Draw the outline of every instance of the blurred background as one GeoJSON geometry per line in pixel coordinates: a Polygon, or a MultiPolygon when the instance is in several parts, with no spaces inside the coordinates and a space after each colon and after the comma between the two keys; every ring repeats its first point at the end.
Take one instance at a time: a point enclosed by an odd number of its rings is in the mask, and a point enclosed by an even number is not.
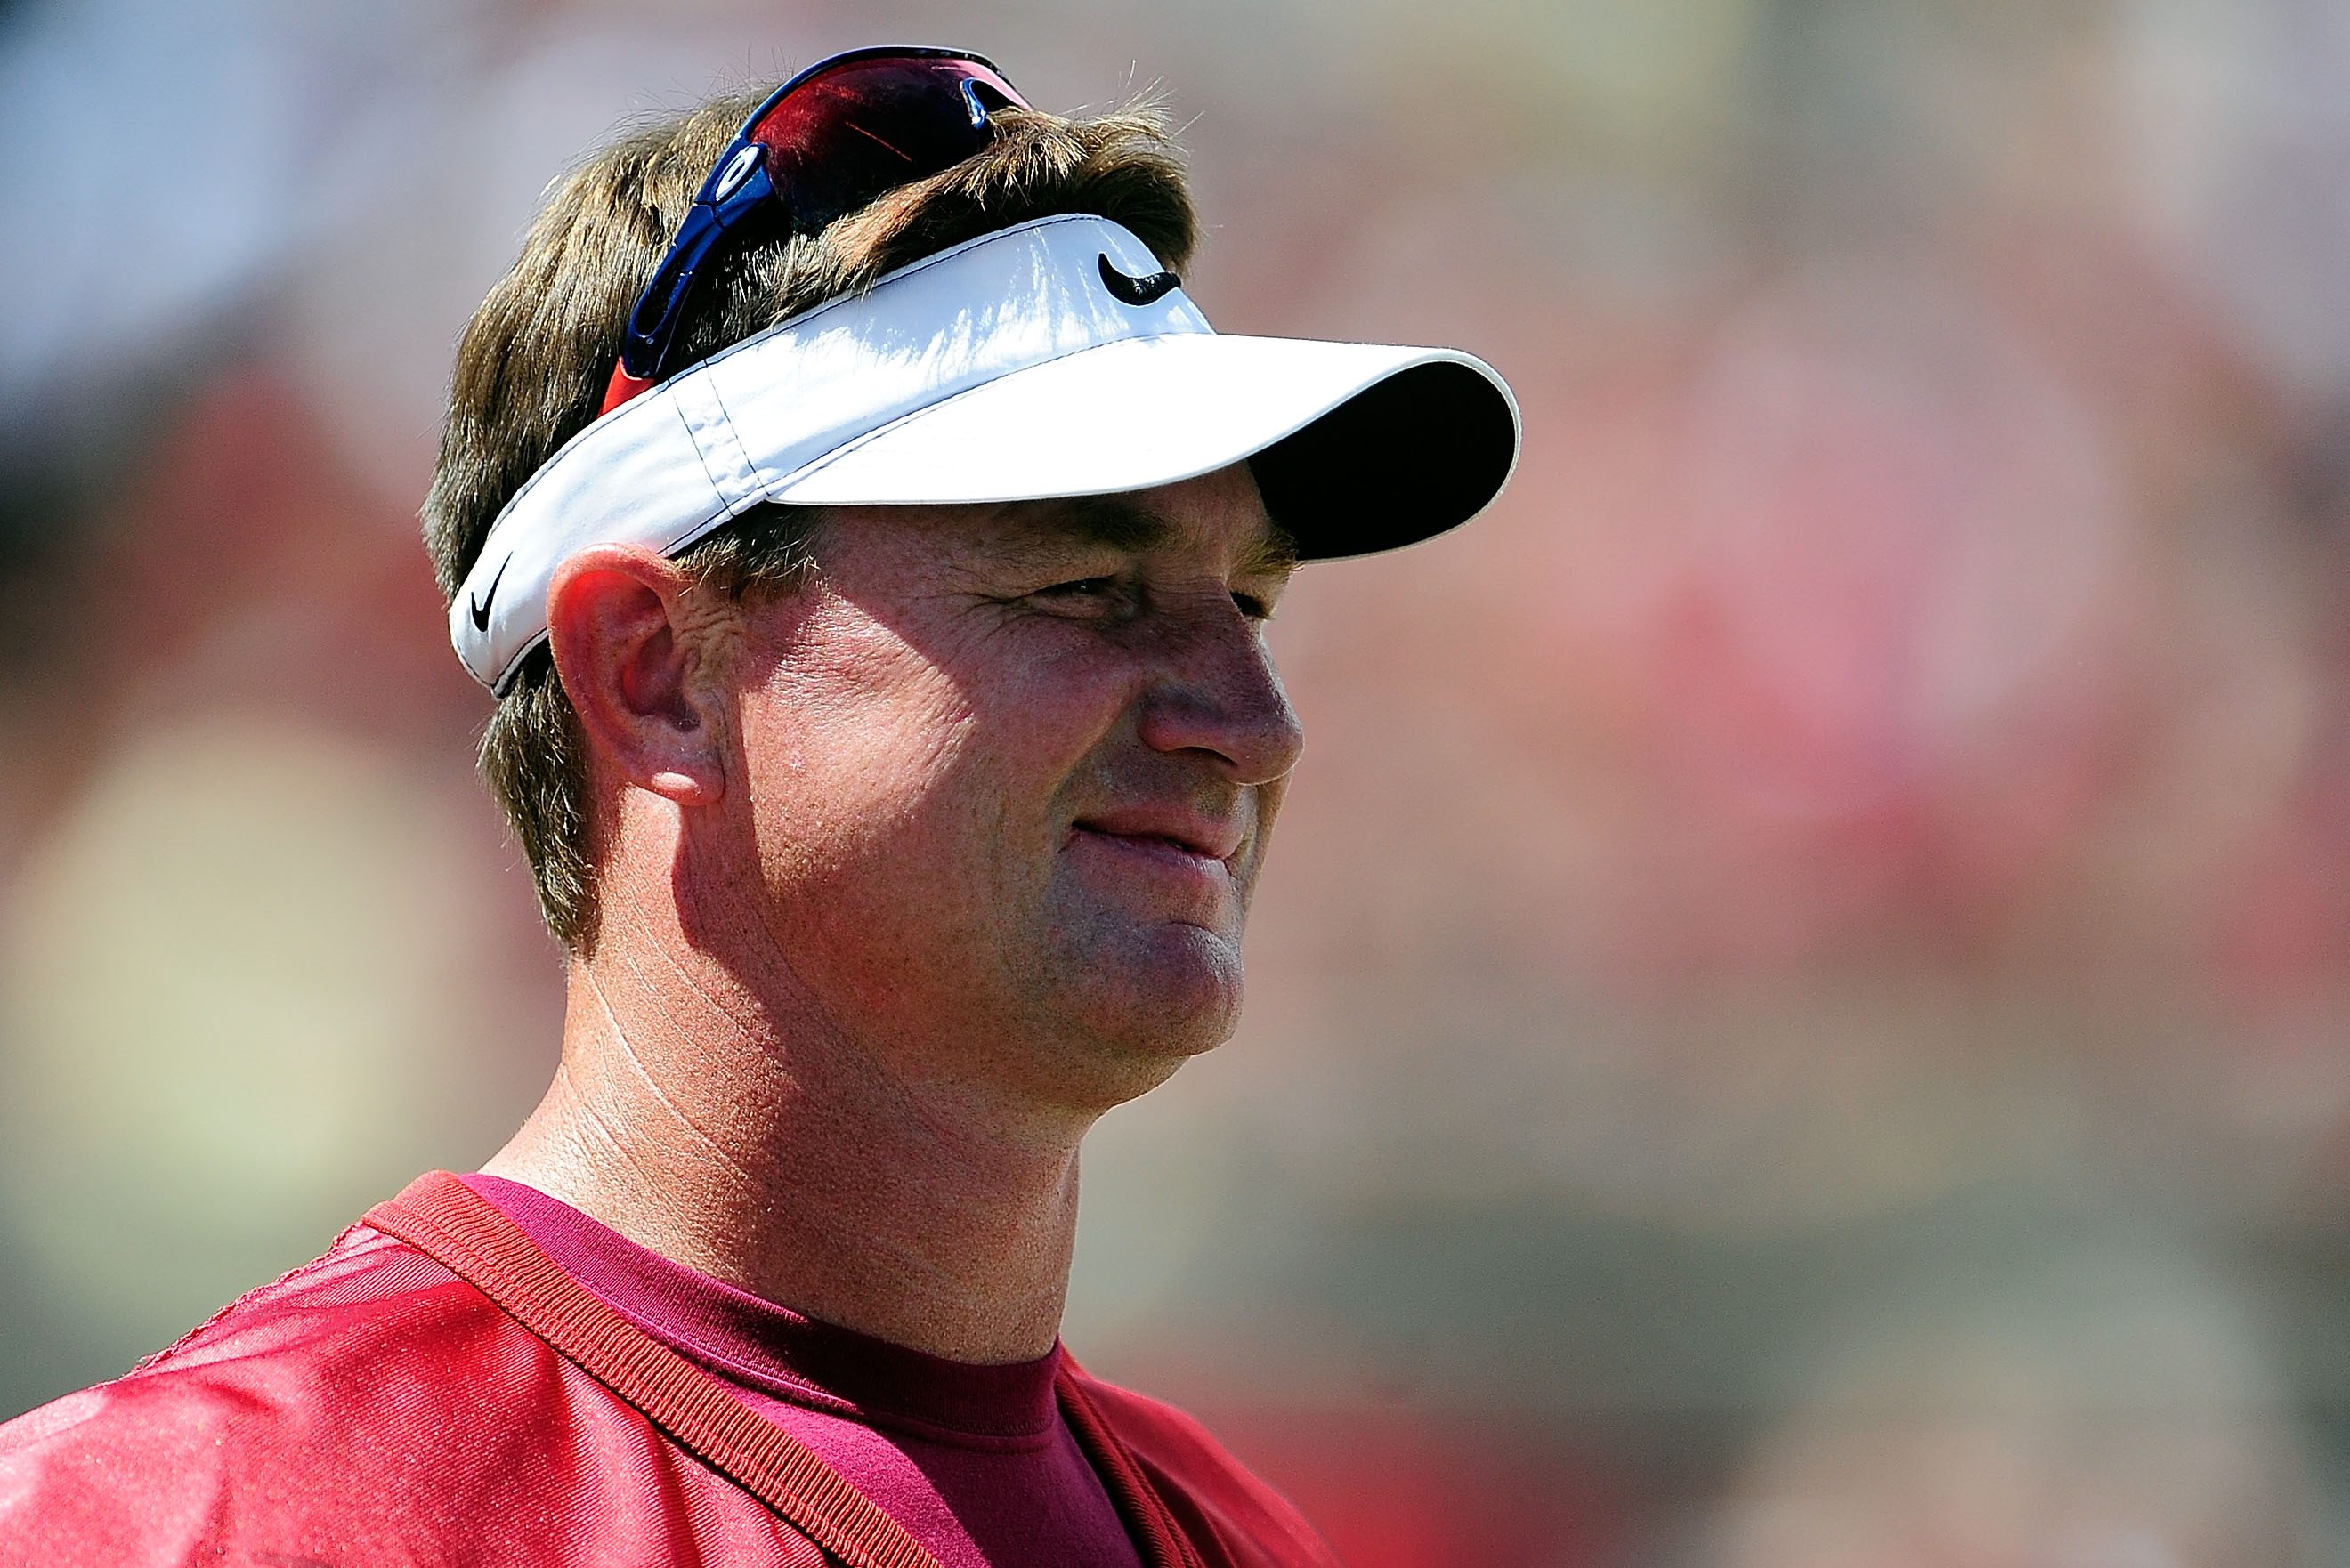
{"type": "Polygon", "coordinates": [[[1305,572],[1273,632],[1312,739],[1257,913],[1243,1036],[1097,1134],[1068,1340],[1098,1370],[1191,1405],[1311,1511],[1356,1567],[2102,1568],[2350,1563],[2350,43],[2337,0],[1524,0],[786,5],[460,0],[15,0],[0,14],[0,1417],[129,1366],[429,1166],[477,1164],[529,1106],[554,1061],[560,979],[517,858],[469,767],[487,701],[453,661],[415,529],[455,339],[556,173],[618,128],[870,40],[958,42],[993,54],[1042,106],[1106,105],[1156,85],[1183,121],[1211,233],[1190,287],[1223,329],[1462,344],[1499,364],[1524,402],[1526,457],[1494,513],[1441,545],[1305,572]]]}

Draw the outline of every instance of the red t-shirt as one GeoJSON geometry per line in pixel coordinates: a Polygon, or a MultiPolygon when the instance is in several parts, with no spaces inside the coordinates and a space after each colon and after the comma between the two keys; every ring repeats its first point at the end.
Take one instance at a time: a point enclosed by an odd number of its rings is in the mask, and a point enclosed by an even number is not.
{"type": "Polygon", "coordinates": [[[945,1568],[1140,1568],[1140,1559],[1108,1495],[1062,1416],[1055,1394],[1063,1349],[1029,1362],[992,1366],[948,1360],[800,1315],[667,1259],[528,1185],[476,1174],[463,1179],[572,1277],[640,1329],[711,1373],[748,1407],[800,1439],[915,1536],[945,1568]]]}
{"type": "MultiPolygon", "coordinates": [[[[1106,1491],[1125,1531],[1112,1559],[1155,1568],[1336,1568],[1312,1528],[1181,1412],[1094,1378],[1060,1351],[1047,1360],[1060,1423],[1036,1443],[1031,1370],[978,1369],[980,1386],[912,1378],[903,1352],[790,1320],[777,1351],[772,1306],[741,1319],[742,1302],[714,1284],[648,1293],[671,1345],[588,1287],[507,1214],[461,1179],[435,1171],[373,1210],[322,1257],[240,1299],[130,1373],[0,1425],[0,1563],[214,1564],[238,1563],[641,1568],[724,1563],[730,1568],[944,1568],[931,1542],[958,1552],[1022,1552],[1032,1540],[1084,1551],[1092,1486],[1106,1491]],[[1049,1477],[1066,1432],[1092,1475],[1055,1493],[1077,1518],[1040,1520],[1020,1500],[974,1496],[995,1449],[967,1446],[976,1406],[994,1406],[1024,1464],[1049,1477]],[[706,1361],[727,1340],[729,1314],[763,1345],[720,1376],[706,1361]],[[903,1418],[944,1416],[943,1431],[908,1433],[903,1418]],[[859,1408],[866,1421],[825,1407],[811,1388],[859,1408]],[[920,1516],[925,1494],[962,1534],[920,1516]],[[912,1505],[903,1521],[863,1489],[912,1505]]],[[[604,1287],[626,1298],[629,1252],[593,1246],[604,1287]]]]}

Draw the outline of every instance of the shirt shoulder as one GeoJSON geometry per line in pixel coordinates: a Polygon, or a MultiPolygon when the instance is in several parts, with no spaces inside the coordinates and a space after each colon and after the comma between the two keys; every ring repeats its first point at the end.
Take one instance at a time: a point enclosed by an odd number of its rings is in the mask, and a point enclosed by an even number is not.
{"type": "Polygon", "coordinates": [[[1194,1543],[1214,1543],[1232,1568],[1340,1568],[1335,1553],[1294,1505],[1235,1459],[1196,1418],[1176,1407],[1094,1377],[1072,1364],[1072,1374],[1110,1432],[1131,1455],[1194,1543]]]}
{"type": "Polygon", "coordinates": [[[816,1564],[821,1557],[763,1506],[667,1440],[642,1416],[525,1330],[472,1285],[406,1242],[358,1225],[323,1256],[247,1294],[122,1378],[70,1395],[0,1427],[0,1561],[147,1563],[658,1563],[675,1560],[681,1513],[699,1547],[731,1561],[816,1564]]]}

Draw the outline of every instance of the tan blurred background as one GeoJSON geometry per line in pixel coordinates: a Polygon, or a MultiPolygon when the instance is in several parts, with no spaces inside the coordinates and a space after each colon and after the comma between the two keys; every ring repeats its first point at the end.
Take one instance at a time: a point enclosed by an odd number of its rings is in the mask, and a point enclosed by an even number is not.
{"type": "Polygon", "coordinates": [[[1097,1134],[1068,1340],[1099,1370],[1193,1404],[1313,1512],[1357,1567],[2115,1568],[2350,1562],[2350,9],[2336,0],[1647,0],[786,5],[322,0],[13,0],[0,14],[0,1417],[128,1366],[425,1168],[484,1158],[552,1066],[559,976],[518,864],[468,765],[486,702],[452,660],[414,528],[455,337],[556,171],[619,125],[871,40],[956,42],[993,54],[1040,105],[1105,104],[1157,83],[1185,122],[1211,234],[1190,286],[1223,328],[1463,344],[1497,362],[1524,401],[1526,459],[1492,514],[1440,545],[1305,573],[1274,632],[1312,738],[1258,912],[1243,1036],[1097,1134]]]}

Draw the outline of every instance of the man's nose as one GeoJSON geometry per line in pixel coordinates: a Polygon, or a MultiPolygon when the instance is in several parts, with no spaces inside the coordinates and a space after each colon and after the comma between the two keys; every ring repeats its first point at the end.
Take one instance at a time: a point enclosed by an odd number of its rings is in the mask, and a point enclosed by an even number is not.
{"type": "Polygon", "coordinates": [[[1305,743],[1302,728],[1263,639],[1261,624],[1228,603],[1222,613],[1191,618],[1180,634],[1167,639],[1164,671],[1144,700],[1139,733],[1145,743],[1160,752],[1202,751],[1223,760],[1233,784],[1262,784],[1286,775],[1296,764],[1305,743]]]}

